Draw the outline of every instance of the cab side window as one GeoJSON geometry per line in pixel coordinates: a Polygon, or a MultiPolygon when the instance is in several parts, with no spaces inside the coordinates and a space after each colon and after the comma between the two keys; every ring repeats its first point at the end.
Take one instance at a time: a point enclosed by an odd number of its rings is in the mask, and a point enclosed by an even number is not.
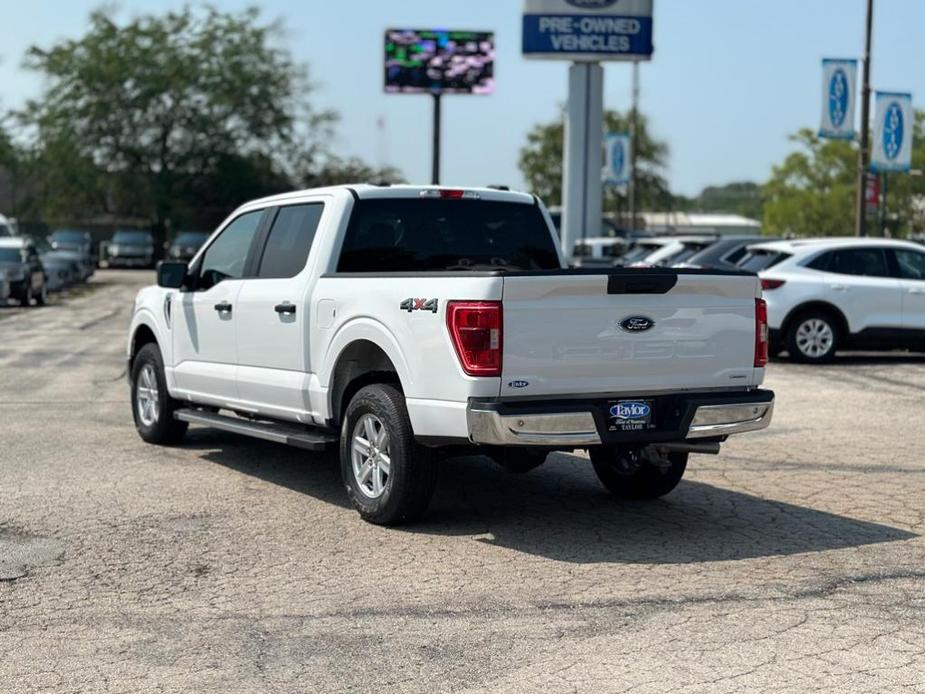
{"type": "Polygon", "coordinates": [[[206,290],[227,279],[239,279],[243,277],[245,265],[251,245],[257,233],[264,211],[260,210],[240,215],[228,225],[205,251],[200,265],[196,286],[196,290],[206,290]]]}
{"type": "Polygon", "coordinates": [[[270,230],[257,273],[258,278],[292,278],[304,269],[323,210],[323,203],[310,203],[312,204],[293,205],[280,208],[270,230]]]}
{"type": "Polygon", "coordinates": [[[921,280],[925,280],[925,253],[921,253],[913,250],[896,249],[895,254],[900,273],[900,277],[904,279],[921,280]]]}

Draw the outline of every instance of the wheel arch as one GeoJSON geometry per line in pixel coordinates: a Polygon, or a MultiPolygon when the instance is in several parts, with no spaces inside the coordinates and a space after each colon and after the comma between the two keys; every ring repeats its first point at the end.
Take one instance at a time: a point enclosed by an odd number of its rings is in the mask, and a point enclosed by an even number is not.
{"type": "Polygon", "coordinates": [[[142,321],[137,323],[134,327],[131,334],[129,348],[129,364],[133,363],[137,354],[144,345],[153,343],[161,350],[161,346],[157,338],[156,329],[146,321],[142,321]]]}
{"type": "Polygon", "coordinates": [[[780,333],[785,340],[789,333],[796,318],[805,313],[812,311],[817,311],[826,313],[830,315],[835,319],[837,323],[836,327],[839,331],[842,337],[847,337],[850,333],[850,325],[846,316],[838,307],[829,302],[821,300],[815,300],[802,303],[792,309],[787,315],[781,325],[781,329],[780,333]]]}
{"type": "Polygon", "coordinates": [[[377,383],[386,383],[396,386],[403,394],[405,390],[398,370],[386,350],[374,341],[366,338],[359,338],[348,343],[339,353],[331,372],[330,387],[328,391],[330,420],[335,427],[340,425],[347,406],[355,394],[363,387],[377,383]]]}

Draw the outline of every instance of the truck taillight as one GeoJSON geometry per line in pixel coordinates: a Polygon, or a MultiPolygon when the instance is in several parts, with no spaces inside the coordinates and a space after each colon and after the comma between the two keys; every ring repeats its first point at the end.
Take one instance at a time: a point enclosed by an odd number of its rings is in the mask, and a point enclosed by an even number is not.
{"type": "Polygon", "coordinates": [[[771,290],[777,289],[785,284],[785,280],[765,278],[762,278],[760,281],[762,289],[766,291],[771,290]]]}
{"type": "Polygon", "coordinates": [[[464,372],[471,376],[497,377],[501,375],[502,349],[502,307],[500,302],[492,301],[452,301],[447,303],[447,324],[454,347],[464,372]]]}
{"type": "Polygon", "coordinates": [[[769,334],[767,310],[767,303],[762,299],[755,299],[755,346],[754,367],[762,368],[767,365],[769,357],[769,334]]]}

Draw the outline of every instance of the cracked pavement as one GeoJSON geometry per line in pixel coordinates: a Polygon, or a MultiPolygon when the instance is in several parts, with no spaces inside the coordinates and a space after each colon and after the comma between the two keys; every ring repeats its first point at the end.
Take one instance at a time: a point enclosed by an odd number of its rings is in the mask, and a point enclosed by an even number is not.
{"type": "Polygon", "coordinates": [[[132,427],[123,355],[134,290],[151,279],[151,273],[99,271],[92,290],[36,310],[0,309],[0,689],[5,692],[443,692],[834,692],[925,691],[925,438],[925,356],[848,356],[825,368],[772,363],[766,384],[778,393],[773,427],[729,442],[718,457],[694,456],[677,491],[657,502],[623,503],[604,493],[584,456],[558,454],[528,476],[510,476],[482,457],[446,461],[431,509],[422,524],[401,530],[365,525],[346,504],[336,459],[195,427],[179,448],[145,446],[132,427]]]}

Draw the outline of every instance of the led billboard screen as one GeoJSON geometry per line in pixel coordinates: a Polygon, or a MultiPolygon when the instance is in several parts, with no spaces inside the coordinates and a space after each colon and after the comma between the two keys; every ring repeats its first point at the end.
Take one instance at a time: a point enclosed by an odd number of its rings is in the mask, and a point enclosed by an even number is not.
{"type": "Polygon", "coordinates": [[[409,30],[389,29],[385,35],[385,91],[391,93],[487,94],[494,91],[494,64],[495,48],[493,32],[424,30],[409,30]]]}

